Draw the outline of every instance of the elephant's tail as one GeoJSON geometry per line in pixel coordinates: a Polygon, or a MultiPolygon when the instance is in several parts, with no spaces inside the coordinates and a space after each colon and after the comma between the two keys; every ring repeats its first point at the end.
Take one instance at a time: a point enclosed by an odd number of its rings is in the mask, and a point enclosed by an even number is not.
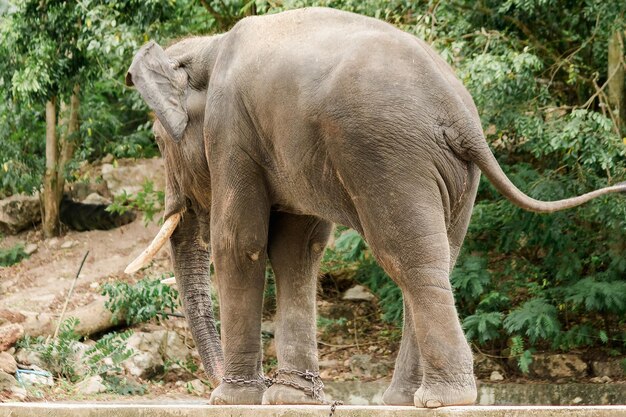
{"type": "Polygon", "coordinates": [[[510,180],[503,171],[487,144],[481,132],[477,146],[471,147],[465,152],[465,156],[476,164],[498,191],[510,201],[519,207],[530,211],[542,213],[548,213],[576,207],[597,197],[607,194],[621,192],[626,194],[626,181],[616,185],[603,188],[575,197],[554,201],[540,201],[528,196],[517,188],[510,180]]]}

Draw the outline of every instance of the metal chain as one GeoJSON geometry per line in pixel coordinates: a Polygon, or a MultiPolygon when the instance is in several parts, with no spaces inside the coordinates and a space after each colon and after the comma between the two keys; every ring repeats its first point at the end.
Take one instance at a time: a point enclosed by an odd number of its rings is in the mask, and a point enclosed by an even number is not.
{"type": "Polygon", "coordinates": [[[335,400],[331,404],[329,417],[333,417],[336,410],[336,407],[339,405],[343,405],[343,403],[344,402],[335,400]]]}
{"type": "Polygon", "coordinates": [[[256,379],[247,380],[243,378],[222,377],[223,382],[242,386],[251,385],[264,385],[267,387],[277,384],[285,385],[302,391],[309,396],[323,404],[331,404],[329,417],[333,417],[338,405],[343,405],[343,402],[337,401],[330,403],[324,400],[322,396],[324,385],[318,373],[307,370],[303,372],[296,370],[282,368],[275,371],[273,378],[261,376],[256,379]],[[312,383],[311,388],[294,382],[278,378],[278,374],[286,374],[299,376],[312,383]]]}
{"type": "Polygon", "coordinates": [[[272,385],[270,378],[262,377],[262,376],[256,379],[251,380],[247,380],[243,378],[235,378],[223,376],[221,380],[225,383],[233,384],[242,386],[251,385],[264,385],[268,387],[272,385]]]}
{"type": "Polygon", "coordinates": [[[304,372],[283,368],[282,368],[275,371],[272,381],[276,384],[286,385],[304,392],[321,403],[324,403],[322,396],[324,385],[318,373],[315,373],[308,370],[304,372]],[[286,374],[299,376],[312,383],[312,387],[309,387],[293,382],[278,378],[278,374],[286,374]]]}

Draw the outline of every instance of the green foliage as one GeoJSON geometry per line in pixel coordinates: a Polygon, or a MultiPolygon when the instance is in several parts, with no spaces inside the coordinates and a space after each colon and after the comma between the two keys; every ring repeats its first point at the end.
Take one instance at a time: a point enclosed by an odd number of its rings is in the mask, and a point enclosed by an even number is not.
{"type": "Polygon", "coordinates": [[[130,92],[123,82],[126,71],[136,50],[151,38],[166,43],[170,39],[193,33],[207,32],[216,24],[214,20],[196,0],[159,1],[155,0],[142,1],[134,0],[122,1],[82,0],[74,2],[41,2],[37,0],[23,0],[0,8],[0,86],[0,123],[0,136],[4,139],[0,150],[0,197],[21,192],[32,193],[40,188],[45,158],[45,137],[44,102],[52,97],[57,97],[57,102],[67,101],[75,84],[80,85],[80,128],[75,138],[77,145],[74,162],[65,176],[73,180],[73,170],[83,160],[93,161],[109,153],[117,157],[149,157],[157,154],[157,147],[152,138],[148,109],[137,93],[130,92]]]}
{"type": "Polygon", "coordinates": [[[402,295],[400,290],[373,258],[363,238],[355,230],[339,228],[339,235],[336,240],[334,249],[328,249],[324,256],[322,271],[329,273],[351,269],[355,271],[355,279],[360,283],[368,287],[379,299],[385,321],[401,325],[402,321],[403,307],[402,295]]]}
{"type": "Polygon", "coordinates": [[[471,340],[478,340],[479,343],[483,344],[487,341],[497,339],[500,335],[499,331],[502,327],[502,323],[503,313],[499,312],[487,312],[477,311],[475,314],[468,316],[464,319],[462,324],[466,334],[466,337],[471,340]]]}
{"type": "Polygon", "coordinates": [[[17,244],[11,248],[5,249],[0,249],[0,266],[10,266],[20,262],[29,256],[24,252],[24,246],[21,244],[17,244]]]}
{"type": "Polygon", "coordinates": [[[323,334],[328,335],[335,333],[341,330],[345,330],[347,320],[344,316],[337,319],[333,319],[319,316],[317,318],[317,328],[321,330],[323,334]]]}
{"type": "MultiPolygon", "coordinates": [[[[43,141],[42,108],[37,100],[56,90],[62,99],[79,77],[82,84],[79,160],[96,159],[109,152],[117,157],[151,155],[157,152],[149,129],[148,110],[138,94],[126,91],[121,80],[137,47],[150,38],[163,42],[181,35],[227,30],[245,15],[271,13],[303,6],[325,6],[356,12],[388,21],[430,42],[455,68],[476,102],[489,143],[503,168],[518,187],[535,198],[546,200],[560,199],[626,180],[626,150],[623,131],[619,132],[604,88],[607,78],[607,43],[613,31],[624,27],[626,3],[617,1],[560,2],[549,0],[456,0],[452,2],[393,0],[287,0],[277,3],[263,0],[151,1],[106,2],[94,0],[66,3],[29,0],[0,10],[8,18],[0,20],[0,80],[0,88],[10,100],[0,101],[0,195],[36,191],[43,168],[43,141]]],[[[613,195],[566,212],[543,215],[524,212],[505,200],[483,179],[464,248],[451,277],[459,311],[469,339],[494,352],[508,352],[527,371],[534,350],[598,346],[619,354],[625,353],[626,203],[613,195]]],[[[333,250],[326,252],[323,270],[329,272],[348,269],[380,299],[386,319],[399,323],[402,315],[402,298],[399,290],[374,260],[363,239],[353,231],[342,231],[333,250]]],[[[144,205],[149,212],[163,205],[147,193],[142,198],[124,196],[113,210],[123,210],[123,206],[144,205]]],[[[274,290],[269,279],[268,293],[274,290]]]]}
{"type": "Polygon", "coordinates": [[[509,333],[514,334],[522,332],[528,337],[531,343],[535,343],[540,340],[550,340],[554,338],[559,334],[560,328],[560,324],[557,317],[557,311],[555,307],[551,305],[541,298],[535,298],[526,302],[520,307],[512,311],[506,318],[503,323],[505,328],[509,333]]]}
{"type": "Polygon", "coordinates": [[[142,190],[135,195],[128,195],[125,191],[121,194],[115,196],[112,204],[107,207],[107,211],[120,215],[132,210],[137,210],[143,212],[143,221],[146,226],[154,219],[154,215],[162,211],[165,205],[165,195],[163,191],[155,190],[152,181],[146,180],[142,186],[142,190]]]}
{"type": "Polygon", "coordinates": [[[102,294],[109,297],[104,305],[113,313],[112,322],[117,323],[121,320],[128,324],[134,324],[149,321],[156,318],[164,319],[169,314],[174,313],[179,304],[178,295],[178,291],[172,287],[161,283],[161,278],[154,279],[144,278],[133,285],[123,282],[106,283],[102,289],[102,294]]]}
{"type": "Polygon", "coordinates": [[[109,378],[122,371],[121,363],[133,355],[134,351],[126,346],[126,342],[132,334],[131,330],[120,333],[111,333],[102,337],[93,345],[80,354],[82,346],[79,342],[81,337],[75,330],[80,321],[76,318],[70,316],[60,324],[57,338],[45,338],[41,336],[36,338],[27,336],[18,343],[18,347],[38,353],[48,369],[56,376],[74,382],[83,377],[95,375],[101,375],[111,390],[109,378]]]}
{"type": "Polygon", "coordinates": [[[122,371],[121,363],[127,359],[134,355],[134,350],[127,347],[127,341],[133,333],[130,329],[120,333],[110,333],[103,336],[91,347],[85,351],[85,362],[89,369],[89,375],[102,375],[106,381],[107,376],[122,371]],[[106,361],[107,357],[111,360],[106,361]]]}

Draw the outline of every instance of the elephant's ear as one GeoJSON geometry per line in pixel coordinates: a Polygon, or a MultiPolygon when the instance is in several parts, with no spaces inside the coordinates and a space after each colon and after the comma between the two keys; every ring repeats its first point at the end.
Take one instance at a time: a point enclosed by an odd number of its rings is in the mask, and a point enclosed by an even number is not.
{"type": "Polygon", "coordinates": [[[188,86],[187,73],[168,57],[160,46],[151,40],[138,51],[127,73],[125,81],[127,86],[135,86],[143,98],[156,114],[158,118],[170,136],[176,141],[181,140],[188,121],[188,116],[186,106],[186,93],[188,86]]]}

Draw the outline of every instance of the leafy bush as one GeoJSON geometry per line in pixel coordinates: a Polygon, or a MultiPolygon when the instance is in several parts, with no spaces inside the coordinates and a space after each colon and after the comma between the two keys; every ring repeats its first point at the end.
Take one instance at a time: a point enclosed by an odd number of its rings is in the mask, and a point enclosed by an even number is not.
{"type": "Polygon", "coordinates": [[[103,287],[102,294],[109,297],[105,305],[113,314],[112,320],[115,324],[121,320],[128,324],[134,324],[149,321],[156,318],[165,319],[169,314],[173,314],[179,305],[178,295],[178,291],[172,287],[161,283],[161,278],[153,279],[145,278],[133,285],[123,282],[106,283],[103,287]]]}
{"type": "Polygon", "coordinates": [[[111,333],[102,337],[92,346],[87,348],[80,356],[79,352],[82,346],[79,342],[81,337],[76,333],[75,329],[79,322],[77,318],[69,317],[60,324],[57,338],[45,338],[41,336],[36,338],[26,337],[19,342],[18,347],[38,353],[48,369],[56,376],[74,382],[84,377],[95,375],[101,375],[111,390],[109,381],[115,374],[122,371],[121,363],[131,357],[134,353],[133,349],[127,348],[126,343],[128,339],[132,334],[131,330],[120,333],[111,333]]]}
{"type": "Polygon", "coordinates": [[[115,196],[112,204],[108,206],[106,210],[112,213],[123,214],[132,210],[138,210],[144,213],[143,221],[146,226],[154,219],[154,215],[162,211],[165,205],[165,195],[163,191],[155,190],[152,181],[146,180],[142,186],[144,188],[135,195],[129,195],[125,191],[121,194],[115,196]]]}
{"type": "Polygon", "coordinates": [[[24,246],[21,244],[17,244],[11,248],[5,249],[0,249],[0,266],[10,266],[20,262],[29,256],[24,252],[24,246]]]}

